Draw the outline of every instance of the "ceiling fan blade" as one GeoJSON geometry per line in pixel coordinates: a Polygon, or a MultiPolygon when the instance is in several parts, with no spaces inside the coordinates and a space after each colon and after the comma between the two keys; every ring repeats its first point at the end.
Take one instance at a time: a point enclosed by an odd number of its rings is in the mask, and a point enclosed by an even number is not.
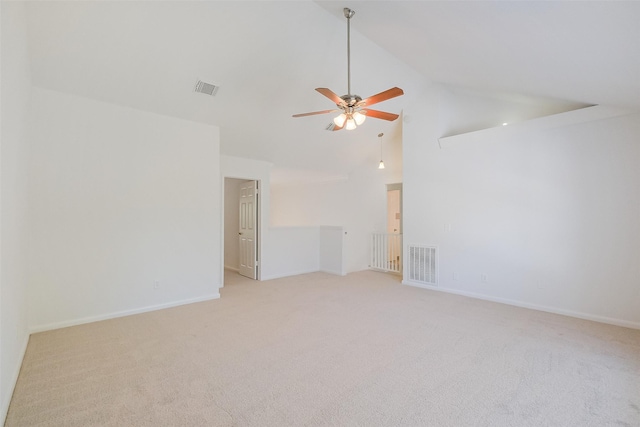
{"type": "Polygon", "coordinates": [[[317,88],[315,90],[317,91],[321,94],[328,98],[338,105],[344,105],[346,104],[344,100],[339,96],[329,89],[327,88],[317,88]]]}
{"type": "Polygon", "coordinates": [[[314,115],[325,114],[335,112],[341,110],[324,110],[322,111],[310,112],[306,113],[302,113],[293,115],[292,117],[302,117],[314,115]]]}
{"type": "Polygon", "coordinates": [[[377,110],[365,109],[359,111],[362,112],[360,113],[366,114],[367,117],[371,117],[385,120],[392,121],[396,120],[399,116],[398,114],[390,113],[377,110]]]}
{"type": "Polygon", "coordinates": [[[368,106],[400,96],[404,94],[403,90],[397,87],[394,87],[365,99],[364,99],[356,105],[363,105],[368,106]]]}

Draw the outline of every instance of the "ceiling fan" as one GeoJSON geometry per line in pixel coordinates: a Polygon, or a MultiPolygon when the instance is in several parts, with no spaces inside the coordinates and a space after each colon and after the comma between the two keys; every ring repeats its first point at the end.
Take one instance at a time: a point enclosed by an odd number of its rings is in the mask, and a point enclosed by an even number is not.
{"type": "Polygon", "coordinates": [[[380,102],[400,96],[404,94],[403,90],[397,87],[392,88],[364,99],[357,95],[351,94],[350,46],[350,21],[356,12],[348,8],[343,8],[344,15],[347,19],[347,64],[348,94],[339,96],[328,88],[316,88],[315,90],[335,103],[338,109],[325,110],[298,114],[293,115],[293,117],[303,117],[312,115],[325,114],[335,112],[341,112],[338,116],[333,119],[333,123],[329,125],[328,130],[336,131],[345,128],[348,130],[354,129],[365,121],[366,117],[370,117],[385,120],[392,121],[397,119],[400,115],[367,108],[370,106],[380,102]]]}

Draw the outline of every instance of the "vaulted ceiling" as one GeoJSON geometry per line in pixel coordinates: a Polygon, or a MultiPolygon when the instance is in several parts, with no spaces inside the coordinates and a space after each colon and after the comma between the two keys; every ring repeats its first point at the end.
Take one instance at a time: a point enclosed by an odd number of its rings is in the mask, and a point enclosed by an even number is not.
{"type": "Polygon", "coordinates": [[[397,132],[401,120],[392,123],[371,119],[355,131],[328,132],[329,115],[293,119],[291,114],[333,108],[331,102],[314,91],[315,87],[328,87],[340,95],[347,92],[346,63],[346,22],[341,9],[348,6],[357,11],[352,21],[352,90],[363,98],[394,86],[404,88],[406,95],[379,105],[379,109],[399,113],[407,101],[431,81],[489,96],[498,94],[561,101],[576,105],[603,104],[640,109],[640,2],[498,1],[479,2],[435,1],[266,1],[200,1],[130,2],[124,1],[78,2],[36,1],[27,3],[32,77],[34,85],[129,107],[220,126],[222,153],[273,162],[277,170],[306,169],[346,175],[363,161],[363,153],[378,151],[378,132],[397,132]],[[193,92],[193,86],[198,78],[220,86],[215,98],[193,92]]]}

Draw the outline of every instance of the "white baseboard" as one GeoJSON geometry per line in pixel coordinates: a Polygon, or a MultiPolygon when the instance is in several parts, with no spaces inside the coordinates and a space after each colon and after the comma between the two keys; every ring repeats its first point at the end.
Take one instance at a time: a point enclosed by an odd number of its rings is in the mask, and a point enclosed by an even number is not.
{"type": "Polygon", "coordinates": [[[237,272],[239,272],[239,268],[233,267],[226,265],[224,267],[225,270],[229,270],[237,272]]]}
{"type": "Polygon", "coordinates": [[[635,322],[574,311],[528,303],[521,301],[489,296],[465,291],[436,287],[410,281],[403,280],[402,284],[426,289],[448,293],[499,303],[561,315],[613,325],[635,329],[640,329],[640,322],[635,322]]]}
{"type": "Polygon", "coordinates": [[[270,275],[264,275],[259,279],[262,281],[270,280],[287,277],[317,272],[319,271],[318,269],[314,269],[312,270],[308,270],[298,271],[283,273],[278,273],[270,275]]]}
{"type": "MultiPolygon", "coordinates": [[[[399,276],[401,276],[404,274],[401,272],[388,270],[380,269],[372,267],[369,266],[366,270],[374,271],[384,273],[391,274],[399,276]]],[[[421,287],[423,286],[419,286],[417,287],[421,287]]],[[[417,283],[416,287],[418,285],[417,283]]]]}
{"type": "Polygon", "coordinates": [[[24,358],[26,351],[29,339],[29,335],[27,334],[24,339],[21,347],[17,365],[14,369],[10,379],[9,380],[9,384],[11,384],[10,390],[5,397],[5,398],[0,409],[0,420],[2,420],[2,425],[4,425],[8,411],[9,407],[17,382],[24,358]]]}
{"type": "Polygon", "coordinates": [[[215,293],[195,298],[182,300],[156,305],[139,308],[100,315],[47,324],[34,326],[30,327],[29,332],[34,333],[57,329],[105,320],[132,315],[169,308],[188,304],[206,301],[220,298],[220,292],[215,293]]]}
{"type": "Polygon", "coordinates": [[[346,273],[341,271],[337,271],[325,269],[321,269],[320,272],[322,272],[335,275],[342,276],[346,276],[346,273]]]}

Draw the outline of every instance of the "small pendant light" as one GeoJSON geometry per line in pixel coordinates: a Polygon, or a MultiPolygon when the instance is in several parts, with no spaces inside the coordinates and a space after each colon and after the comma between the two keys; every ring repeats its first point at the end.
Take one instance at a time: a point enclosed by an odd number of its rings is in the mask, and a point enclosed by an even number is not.
{"type": "Polygon", "coordinates": [[[378,169],[384,169],[385,167],[384,163],[382,159],[382,136],[384,135],[383,133],[379,133],[378,136],[380,139],[380,157],[381,159],[379,163],[378,169]]]}

